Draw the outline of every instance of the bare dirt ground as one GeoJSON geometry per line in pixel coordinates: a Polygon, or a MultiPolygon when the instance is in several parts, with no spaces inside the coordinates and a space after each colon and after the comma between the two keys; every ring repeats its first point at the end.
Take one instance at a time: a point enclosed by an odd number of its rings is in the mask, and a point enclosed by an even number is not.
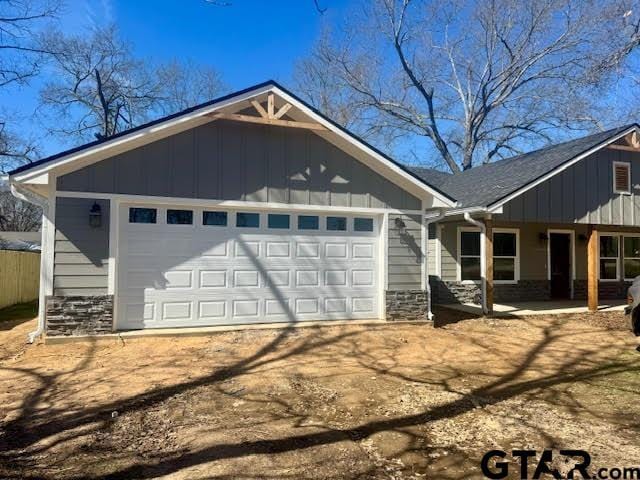
{"type": "Polygon", "coordinates": [[[24,336],[35,324],[30,320],[0,329],[0,478],[82,478],[263,479],[480,478],[479,460],[488,449],[540,448],[580,448],[589,451],[596,466],[634,466],[640,461],[640,353],[621,313],[508,320],[466,319],[460,313],[437,311],[441,327],[407,324],[243,331],[188,338],[162,338],[24,347],[24,336]]]}

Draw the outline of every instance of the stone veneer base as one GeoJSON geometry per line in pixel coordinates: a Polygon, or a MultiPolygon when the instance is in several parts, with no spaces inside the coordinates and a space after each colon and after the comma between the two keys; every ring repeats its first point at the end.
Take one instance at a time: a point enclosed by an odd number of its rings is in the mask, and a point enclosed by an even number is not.
{"type": "Polygon", "coordinates": [[[386,309],[386,317],[388,321],[401,320],[419,320],[421,321],[428,320],[428,299],[426,290],[403,290],[399,291],[385,291],[386,309]]]}
{"type": "Polygon", "coordinates": [[[51,296],[46,298],[46,336],[99,335],[113,332],[113,306],[114,302],[113,295],[102,295],[98,296],[51,296]]]}

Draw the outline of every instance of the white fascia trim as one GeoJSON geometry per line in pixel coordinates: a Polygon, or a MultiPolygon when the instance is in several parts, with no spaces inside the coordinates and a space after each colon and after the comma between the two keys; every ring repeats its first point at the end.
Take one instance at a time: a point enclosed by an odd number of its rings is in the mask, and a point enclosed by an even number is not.
{"type": "Polygon", "coordinates": [[[447,206],[454,207],[456,202],[411,175],[394,163],[390,161],[351,135],[348,134],[323,118],[312,110],[303,105],[283,91],[276,87],[272,90],[284,99],[293,104],[302,112],[306,115],[312,118],[333,133],[354,145],[358,148],[384,165],[395,173],[422,190],[443,202],[447,206]]]}
{"type": "Polygon", "coordinates": [[[36,167],[26,172],[17,174],[12,178],[18,182],[25,182],[50,169],[63,167],[68,164],[106,151],[125,144],[134,142],[150,134],[155,134],[159,132],[184,123],[197,120],[215,111],[252,98],[258,95],[270,92],[276,93],[282,98],[296,107],[303,113],[318,122],[331,132],[347,141],[410,183],[441,201],[448,207],[455,206],[456,202],[437,191],[408,173],[398,166],[367,146],[351,135],[346,133],[277,87],[272,85],[267,85],[221,101],[180,117],[160,123],[82,151],[68,155],[36,167]]]}
{"type": "Polygon", "coordinates": [[[503,213],[502,207],[498,207],[494,210],[490,210],[486,207],[465,207],[467,208],[452,209],[446,210],[445,216],[448,217],[459,215],[470,214],[479,214],[484,215],[488,213],[499,214],[503,213]]]}
{"type": "Polygon", "coordinates": [[[59,158],[33,168],[23,173],[18,173],[10,178],[18,182],[25,182],[34,177],[53,168],[58,168],[78,160],[86,158],[127,143],[131,143],[147,135],[157,133],[187,122],[191,122],[217,110],[249,99],[258,95],[274,90],[272,86],[266,85],[205,107],[180,117],[162,122],[112,140],[88,149],[59,158]]]}
{"type": "Polygon", "coordinates": [[[89,192],[63,191],[56,191],[56,197],[83,198],[117,200],[122,203],[135,204],[148,204],[177,205],[199,207],[243,208],[250,210],[290,210],[314,212],[321,212],[332,211],[349,213],[376,214],[388,213],[397,214],[417,215],[422,214],[422,210],[406,210],[339,206],[292,204],[269,202],[254,202],[230,200],[215,200],[191,198],[136,195],[112,194],[89,192]]]}
{"type": "Polygon", "coordinates": [[[492,213],[498,213],[497,210],[507,203],[531,189],[546,181],[587,157],[611,144],[616,141],[634,131],[640,133],[640,128],[633,126],[628,129],[610,138],[604,142],[594,147],[582,154],[565,163],[544,175],[537,180],[508,195],[508,196],[501,200],[488,206],[487,209],[492,213]]]}

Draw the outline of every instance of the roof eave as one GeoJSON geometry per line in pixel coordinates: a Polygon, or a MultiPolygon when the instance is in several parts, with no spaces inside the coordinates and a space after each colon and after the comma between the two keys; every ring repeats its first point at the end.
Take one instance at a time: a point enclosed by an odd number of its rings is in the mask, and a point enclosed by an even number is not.
{"type": "Polygon", "coordinates": [[[624,130],[610,137],[606,140],[588,149],[566,161],[557,167],[550,171],[529,182],[525,185],[511,192],[504,195],[498,199],[486,205],[479,206],[493,213],[502,208],[505,204],[523,194],[532,188],[546,181],[570,167],[581,160],[591,155],[635,130],[640,134],[640,124],[634,123],[624,130]]]}

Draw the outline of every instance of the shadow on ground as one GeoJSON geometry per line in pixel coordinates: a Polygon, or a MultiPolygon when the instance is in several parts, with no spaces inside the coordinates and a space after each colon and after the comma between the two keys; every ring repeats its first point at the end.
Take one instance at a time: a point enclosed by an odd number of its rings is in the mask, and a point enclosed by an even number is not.
{"type": "Polygon", "coordinates": [[[607,329],[607,320],[550,317],[521,320],[470,319],[453,314],[436,329],[426,325],[379,325],[233,332],[204,338],[146,339],[120,342],[41,346],[0,369],[0,416],[3,420],[0,441],[0,474],[7,478],[153,478],[169,474],[173,478],[425,478],[477,478],[479,457],[490,448],[587,448],[599,464],[621,465],[640,454],[636,439],[640,429],[637,407],[640,396],[640,360],[629,333],[607,329]]]}

